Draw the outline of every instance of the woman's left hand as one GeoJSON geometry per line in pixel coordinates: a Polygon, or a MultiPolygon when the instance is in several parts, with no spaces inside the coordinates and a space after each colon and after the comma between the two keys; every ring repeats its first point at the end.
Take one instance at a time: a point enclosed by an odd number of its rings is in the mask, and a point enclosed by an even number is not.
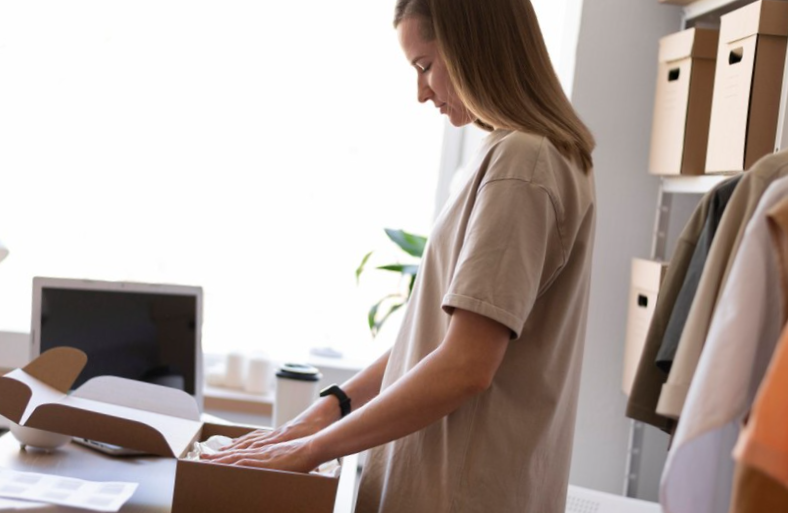
{"type": "Polygon", "coordinates": [[[218,463],[307,473],[315,469],[321,462],[314,459],[311,448],[311,437],[294,440],[256,448],[238,449],[230,449],[224,450],[214,455],[203,455],[202,459],[218,463]]]}

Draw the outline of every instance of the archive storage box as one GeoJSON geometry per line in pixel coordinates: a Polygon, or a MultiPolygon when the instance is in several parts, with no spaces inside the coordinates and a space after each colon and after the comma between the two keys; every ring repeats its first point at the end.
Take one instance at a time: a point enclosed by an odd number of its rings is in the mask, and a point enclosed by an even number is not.
{"type": "Polygon", "coordinates": [[[629,297],[627,327],[625,346],[624,366],[622,389],[629,396],[655,308],[660,287],[667,268],[668,263],[642,259],[633,259],[631,270],[631,284],[629,297]]]}
{"type": "Polygon", "coordinates": [[[662,175],[700,175],[704,173],[708,139],[719,32],[711,29],[693,28],[661,38],[659,48],[658,71],[654,110],[649,171],[653,174],[662,175]]]}
{"type": "Polygon", "coordinates": [[[706,173],[715,173],[746,170],[760,158],[774,151],[778,120],[778,116],[788,40],[788,3],[774,0],[761,0],[722,16],[706,168],[706,173]]]}
{"type": "Polygon", "coordinates": [[[172,513],[276,511],[280,513],[333,513],[339,477],[224,465],[183,459],[196,441],[203,441],[217,433],[234,438],[250,432],[254,427],[214,424],[201,421],[198,407],[193,397],[179,390],[117,377],[104,376],[91,379],[72,392],[68,393],[87,361],[85,354],[77,349],[62,347],[47,351],[24,367],[0,377],[0,413],[20,425],[112,444],[164,457],[177,458],[172,513]]]}

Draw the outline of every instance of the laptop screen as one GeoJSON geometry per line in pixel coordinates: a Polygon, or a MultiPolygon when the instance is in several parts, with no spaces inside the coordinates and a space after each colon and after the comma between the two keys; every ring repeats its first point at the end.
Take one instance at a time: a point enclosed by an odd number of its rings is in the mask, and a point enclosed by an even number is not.
{"type": "Polygon", "coordinates": [[[46,283],[38,280],[34,289],[34,352],[42,353],[54,347],[65,346],[76,347],[88,355],[87,365],[75,383],[75,389],[93,377],[107,375],[122,377],[171,387],[182,390],[197,398],[201,408],[200,341],[200,288],[181,287],[196,293],[168,293],[159,286],[133,285],[127,290],[110,290],[124,285],[108,282],[91,282],[89,287],[80,288],[78,279],[67,283],[65,287],[46,283]],[[145,291],[146,287],[158,287],[155,292],[145,291]]]}

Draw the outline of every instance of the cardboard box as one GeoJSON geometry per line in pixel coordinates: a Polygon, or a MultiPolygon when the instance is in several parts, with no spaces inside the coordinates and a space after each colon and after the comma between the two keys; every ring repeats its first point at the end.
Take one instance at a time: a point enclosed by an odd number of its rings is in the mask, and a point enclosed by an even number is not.
{"type": "Polygon", "coordinates": [[[760,0],[721,17],[721,25],[706,167],[706,173],[738,171],[749,169],[758,159],[774,151],[777,129],[779,107],[788,40],[788,3],[771,0],[760,0]]]}
{"type": "Polygon", "coordinates": [[[92,379],[71,393],[67,393],[87,362],[86,354],[73,348],[61,347],[46,352],[21,369],[17,369],[0,378],[0,413],[20,425],[113,444],[165,457],[178,457],[172,512],[177,513],[192,513],[204,511],[219,511],[233,513],[260,511],[333,513],[338,477],[222,465],[181,459],[190,449],[195,441],[202,441],[215,434],[238,437],[256,428],[250,427],[202,423],[195,399],[183,391],[122,378],[107,376],[92,379]]]}
{"type": "MultiPolygon", "coordinates": [[[[333,513],[339,477],[334,477],[214,464],[197,461],[178,459],[172,513],[217,512],[231,512],[236,513],[259,511],[290,513],[333,513]]],[[[247,428],[205,423],[198,439],[203,441],[214,435],[223,435],[235,438],[251,430],[247,428]]]]}
{"type": "Polygon", "coordinates": [[[631,270],[631,285],[629,299],[627,327],[624,360],[624,369],[622,383],[622,388],[625,394],[629,395],[637,370],[657,301],[659,290],[667,269],[668,263],[641,259],[633,259],[631,270]]]}
{"type": "Polygon", "coordinates": [[[658,71],[653,121],[649,172],[658,175],[700,175],[704,173],[712,103],[712,97],[719,32],[715,30],[692,28],[660,39],[658,71]]]}

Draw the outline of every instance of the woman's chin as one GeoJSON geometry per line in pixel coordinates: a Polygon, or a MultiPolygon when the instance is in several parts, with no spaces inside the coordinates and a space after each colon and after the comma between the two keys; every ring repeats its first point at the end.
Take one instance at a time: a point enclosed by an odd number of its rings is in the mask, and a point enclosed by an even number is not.
{"type": "Polygon", "coordinates": [[[449,121],[454,127],[460,128],[469,125],[474,120],[464,116],[462,117],[448,115],[449,121]]]}

